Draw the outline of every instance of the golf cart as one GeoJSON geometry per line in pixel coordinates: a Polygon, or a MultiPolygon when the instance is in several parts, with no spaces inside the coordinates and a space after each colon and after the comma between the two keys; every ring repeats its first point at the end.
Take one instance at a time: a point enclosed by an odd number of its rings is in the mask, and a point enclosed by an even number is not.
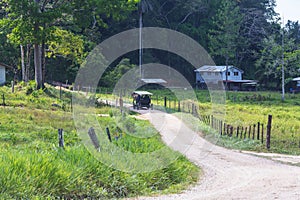
{"type": "Polygon", "coordinates": [[[132,93],[133,101],[133,109],[137,109],[138,110],[142,108],[152,109],[153,111],[153,104],[151,102],[151,97],[153,94],[149,92],[145,91],[135,91],[132,93]]]}

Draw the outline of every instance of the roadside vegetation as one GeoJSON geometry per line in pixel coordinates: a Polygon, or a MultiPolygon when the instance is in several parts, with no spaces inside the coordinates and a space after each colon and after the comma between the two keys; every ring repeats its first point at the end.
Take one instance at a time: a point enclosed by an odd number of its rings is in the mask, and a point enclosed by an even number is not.
{"type": "MultiPolygon", "coordinates": [[[[241,126],[246,127],[260,122],[266,128],[269,114],[273,116],[271,134],[271,147],[270,152],[300,155],[300,115],[300,94],[286,94],[286,98],[285,101],[281,101],[281,94],[278,92],[268,92],[264,91],[250,92],[240,92],[226,91],[226,104],[223,109],[226,114],[222,120],[228,124],[235,126],[241,126]]],[[[208,133],[214,132],[218,138],[218,144],[225,147],[244,150],[260,151],[267,152],[265,145],[258,141],[237,139],[233,137],[220,136],[213,130],[207,127],[203,128],[203,132],[208,133]]],[[[149,90],[154,94],[152,99],[156,107],[172,113],[178,112],[178,99],[169,89],[162,89],[160,90],[149,90]],[[167,108],[164,108],[164,97],[167,97],[167,108]]],[[[199,114],[208,116],[212,114],[211,99],[209,92],[202,90],[196,90],[196,95],[198,100],[199,114]]],[[[186,112],[191,111],[191,108],[183,108],[181,104],[180,110],[186,112]]],[[[182,118],[188,122],[189,122],[191,117],[186,116],[182,118]]],[[[202,127],[206,126],[203,122],[202,127]]],[[[194,123],[200,123],[195,121],[194,123]]]]}
{"type": "MultiPolygon", "coordinates": [[[[122,172],[109,167],[95,159],[83,145],[77,135],[73,122],[70,103],[71,92],[63,91],[61,101],[59,90],[49,86],[44,90],[31,91],[31,86],[18,85],[13,95],[8,87],[0,87],[0,94],[4,94],[6,106],[0,106],[0,199],[23,199],[46,198],[55,199],[59,198],[68,199],[88,198],[95,199],[114,199],[144,195],[164,193],[176,193],[196,182],[200,175],[200,170],[177,152],[172,153],[178,155],[178,159],[165,168],[153,172],[136,174],[122,172]],[[63,128],[64,134],[65,148],[58,148],[57,128],[63,128]]],[[[152,138],[137,138],[125,131],[122,138],[112,142],[127,151],[138,152],[150,152],[164,146],[159,135],[149,122],[135,119],[128,115],[124,123],[138,134],[141,131],[151,131],[152,138]]],[[[97,113],[104,114],[99,119],[99,123],[111,128],[112,133],[119,131],[115,125],[114,120],[110,114],[112,108],[102,107],[97,109],[97,113]]]]}
{"type": "MultiPolygon", "coordinates": [[[[268,92],[260,91],[258,92],[227,92],[225,108],[226,112],[224,121],[228,124],[236,127],[238,126],[242,126],[246,127],[257,123],[258,122],[262,123],[266,127],[268,119],[268,115],[272,115],[273,117],[271,133],[271,152],[300,155],[300,115],[299,117],[300,109],[300,94],[287,94],[284,102],[281,101],[281,94],[278,92],[268,92]]],[[[218,136],[218,144],[230,148],[245,150],[267,151],[265,144],[261,144],[259,141],[247,140],[249,139],[243,140],[224,136],[222,137],[218,136]]],[[[199,107],[201,115],[211,115],[211,105],[209,93],[206,91],[196,91],[197,97],[199,101],[199,107]]]]}

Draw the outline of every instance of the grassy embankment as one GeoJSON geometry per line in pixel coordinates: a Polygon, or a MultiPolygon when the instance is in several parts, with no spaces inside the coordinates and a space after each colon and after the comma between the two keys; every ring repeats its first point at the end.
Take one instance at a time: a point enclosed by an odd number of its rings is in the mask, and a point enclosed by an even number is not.
{"type": "MultiPolygon", "coordinates": [[[[112,199],[142,195],[178,192],[196,181],[199,176],[199,169],[182,156],[165,168],[148,173],[125,173],[109,167],[95,159],[81,143],[76,133],[70,110],[70,100],[71,94],[63,91],[62,100],[58,99],[59,91],[51,87],[44,91],[33,91],[30,86],[17,86],[15,94],[11,93],[8,87],[0,87],[0,95],[5,94],[6,107],[0,105],[0,199],[18,199],[23,198],[27,199],[42,198],[55,199],[59,198],[72,199],[81,198],[104,199],[112,199]],[[63,128],[65,137],[65,149],[58,148],[57,128],[63,128]]],[[[141,121],[127,116],[126,123],[137,133],[150,130],[154,136],[150,138],[136,138],[130,133],[123,133],[124,137],[112,143],[130,152],[149,152],[164,146],[158,134],[147,121],[141,121]]],[[[113,116],[107,117],[99,117],[99,123],[106,127],[110,127],[112,132],[118,131],[113,116]]],[[[111,110],[105,107],[97,109],[97,113],[108,114],[111,110]]]]}

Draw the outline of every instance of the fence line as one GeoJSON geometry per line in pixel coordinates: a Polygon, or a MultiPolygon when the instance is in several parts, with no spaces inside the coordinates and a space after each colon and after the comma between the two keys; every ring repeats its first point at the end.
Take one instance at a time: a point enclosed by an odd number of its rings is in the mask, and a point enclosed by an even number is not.
{"type": "MultiPolygon", "coordinates": [[[[163,103],[164,107],[176,111],[185,113],[189,113],[200,119],[203,123],[209,126],[216,131],[222,136],[234,137],[238,139],[244,140],[246,139],[259,141],[263,144],[265,143],[267,149],[270,149],[271,141],[272,117],[273,116],[269,115],[268,120],[268,125],[264,127],[264,124],[260,122],[246,126],[242,126],[240,125],[234,126],[223,121],[219,119],[213,115],[203,115],[199,114],[199,109],[196,105],[198,104],[191,101],[187,101],[183,102],[178,101],[178,104],[176,104],[176,99],[174,104],[171,103],[172,100],[170,100],[166,97],[163,97],[163,103]],[[265,136],[267,140],[263,140],[265,136]],[[266,136],[264,134],[266,132],[266,136]]],[[[157,105],[159,97],[157,95],[156,99],[157,105]]]]}

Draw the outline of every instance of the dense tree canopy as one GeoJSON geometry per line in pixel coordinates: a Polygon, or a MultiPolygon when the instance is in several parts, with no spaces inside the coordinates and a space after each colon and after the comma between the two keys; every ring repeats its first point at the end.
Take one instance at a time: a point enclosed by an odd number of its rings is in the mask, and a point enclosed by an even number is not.
{"type": "MultiPolygon", "coordinates": [[[[289,21],[283,29],[279,16],[274,10],[276,0],[189,0],[185,1],[179,0],[84,0],[1,0],[0,5],[0,61],[19,69],[19,77],[25,81],[35,78],[38,88],[43,87],[43,81],[73,81],[80,65],[91,50],[105,39],[125,30],[139,27],[139,19],[142,12],[143,26],[162,27],[172,29],[183,33],[191,37],[203,46],[212,55],[217,65],[234,65],[244,70],[246,78],[257,79],[267,87],[271,86],[279,89],[280,83],[280,68],[283,54],[287,78],[288,82],[292,77],[299,76],[300,48],[300,26],[298,22],[289,21]],[[282,36],[283,30],[285,34],[284,45],[282,47],[282,36]]],[[[195,75],[190,64],[181,58],[168,52],[151,49],[144,50],[143,63],[157,62],[171,66],[182,73],[191,83],[195,83],[195,75]]],[[[139,63],[138,51],[124,55],[109,68],[110,72],[106,73],[105,79],[110,79],[110,76],[119,76],[123,69],[131,68],[139,63]]]]}

